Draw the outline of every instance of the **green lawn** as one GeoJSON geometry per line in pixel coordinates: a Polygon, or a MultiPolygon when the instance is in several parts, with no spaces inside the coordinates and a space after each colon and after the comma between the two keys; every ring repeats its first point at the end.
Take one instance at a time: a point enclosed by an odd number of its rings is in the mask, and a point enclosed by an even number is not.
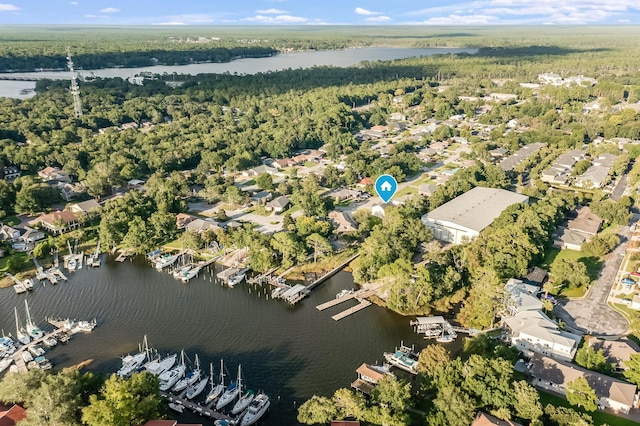
{"type": "Polygon", "coordinates": [[[402,196],[417,194],[417,188],[413,186],[408,186],[399,191],[399,192],[395,195],[399,197],[402,196]]]}
{"type": "Polygon", "coordinates": [[[19,224],[20,224],[21,220],[17,218],[18,217],[14,215],[12,216],[8,216],[3,219],[2,218],[2,223],[9,226],[15,226],[19,224]]]}
{"type": "MultiPolygon", "coordinates": [[[[596,279],[603,265],[603,260],[595,256],[591,256],[581,251],[569,250],[563,250],[554,247],[550,247],[545,251],[545,255],[542,263],[542,267],[547,270],[550,270],[554,261],[562,259],[570,259],[577,260],[585,264],[587,268],[587,273],[592,281],[596,279]]],[[[575,288],[577,289],[563,290],[562,295],[569,297],[579,297],[583,295],[586,290],[583,288],[575,288]]]]}
{"type": "Polygon", "coordinates": [[[587,412],[580,408],[571,405],[564,398],[541,391],[539,391],[540,397],[540,401],[543,406],[550,404],[554,406],[559,406],[571,408],[577,411],[585,413],[592,417],[595,425],[600,425],[607,424],[611,426],[615,425],[618,426],[636,426],[640,424],[627,419],[610,414],[599,411],[593,412],[587,412]]]}

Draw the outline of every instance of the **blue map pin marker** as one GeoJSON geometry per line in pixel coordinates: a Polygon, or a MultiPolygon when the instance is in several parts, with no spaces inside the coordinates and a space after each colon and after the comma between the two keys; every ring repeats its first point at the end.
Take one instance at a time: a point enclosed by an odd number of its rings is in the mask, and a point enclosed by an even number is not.
{"type": "Polygon", "coordinates": [[[389,202],[397,191],[398,185],[396,180],[393,176],[386,174],[379,176],[376,180],[375,185],[375,189],[378,195],[383,201],[385,203],[389,202]]]}

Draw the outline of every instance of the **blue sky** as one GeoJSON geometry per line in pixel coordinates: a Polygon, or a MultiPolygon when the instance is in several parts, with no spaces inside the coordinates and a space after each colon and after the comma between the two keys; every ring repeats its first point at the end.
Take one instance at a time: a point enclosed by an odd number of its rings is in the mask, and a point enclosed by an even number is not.
{"type": "Polygon", "coordinates": [[[364,1],[344,0],[114,0],[0,0],[0,24],[87,24],[110,25],[325,25],[341,24],[354,25],[397,25],[401,24],[424,25],[533,25],[550,24],[565,25],[640,24],[640,0],[435,0],[368,0],[364,1]]]}

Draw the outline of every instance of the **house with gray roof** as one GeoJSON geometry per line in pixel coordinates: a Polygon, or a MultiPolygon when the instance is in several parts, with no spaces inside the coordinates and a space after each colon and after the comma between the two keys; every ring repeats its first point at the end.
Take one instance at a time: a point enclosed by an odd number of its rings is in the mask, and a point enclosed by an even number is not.
{"type": "Polygon", "coordinates": [[[600,410],[606,408],[623,413],[627,413],[638,405],[638,395],[637,386],[605,375],[594,371],[587,370],[569,363],[556,360],[543,356],[536,355],[531,358],[529,372],[533,378],[532,382],[536,386],[541,387],[564,395],[568,384],[580,377],[585,378],[598,397],[597,405],[600,410]]]}
{"type": "Polygon", "coordinates": [[[266,204],[265,209],[268,211],[273,211],[277,213],[284,211],[289,204],[290,204],[290,200],[287,197],[283,196],[279,196],[266,204]]]}
{"type": "Polygon", "coordinates": [[[475,238],[483,229],[492,224],[495,219],[508,207],[515,204],[528,202],[529,198],[524,195],[501,189],[476,187],[459,196],[426,214],[422,218],[423,223],[431,229],[436,239],[456,244],[475,238]]]}
{"type": "Polygon", "coordinates": [[[185,225],[185,231],[195,232],[199,234],[205,231],[210,230],[214,230],[212,231],[218,230],[222,228],[219,222],[209,218],[202,219],[198,218],[190,222],[185,225]]]}

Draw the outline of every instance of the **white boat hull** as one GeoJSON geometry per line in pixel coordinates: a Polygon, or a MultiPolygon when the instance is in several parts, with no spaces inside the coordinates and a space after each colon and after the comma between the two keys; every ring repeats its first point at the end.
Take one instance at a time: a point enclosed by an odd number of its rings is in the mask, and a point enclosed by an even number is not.
{"type": "Polygon", "coordinates": [[[264,395],[258,395],[242,419],[241,426],[249,426],[254,424],[258,422],[264,415],[270,407],[270,401],[268,397],[264,395]]]}

